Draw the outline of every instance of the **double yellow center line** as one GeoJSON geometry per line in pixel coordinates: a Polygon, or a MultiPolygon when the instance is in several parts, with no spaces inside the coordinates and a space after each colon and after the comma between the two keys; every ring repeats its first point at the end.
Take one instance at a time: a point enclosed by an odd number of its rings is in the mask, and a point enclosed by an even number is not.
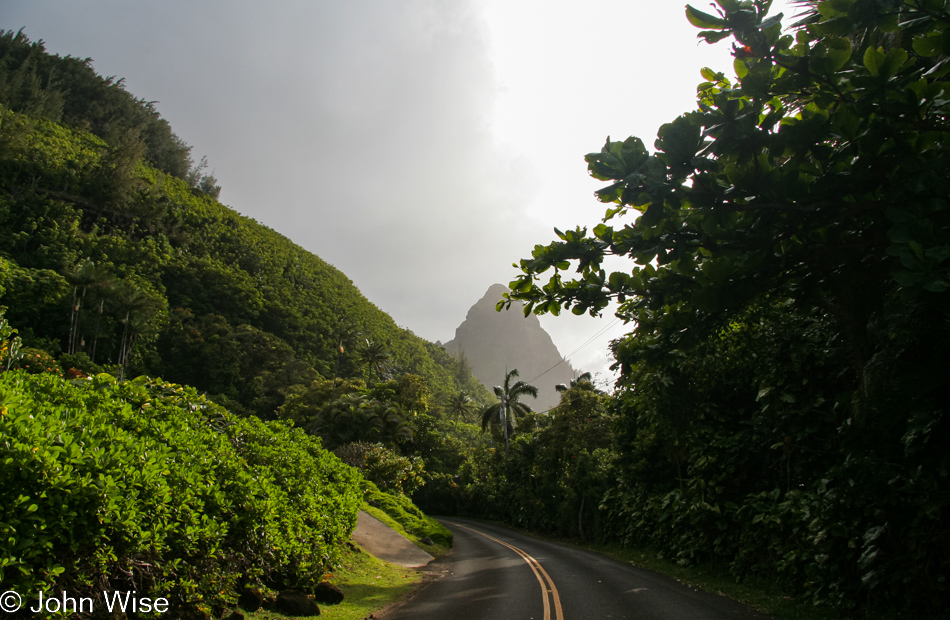
{"type": "Polygon", "coordinates": [[[526,552],[508,543],[493,537],[478,530],[456,523],[451,524],[463,528],[504,546],[514,551],[526,561],[541,585],[543,600],[543,620],[551,620],[552,601],[555,613],[555,620],[563,620],[563,613],[557,589],[553,581],[539,562],[526,552]]]}

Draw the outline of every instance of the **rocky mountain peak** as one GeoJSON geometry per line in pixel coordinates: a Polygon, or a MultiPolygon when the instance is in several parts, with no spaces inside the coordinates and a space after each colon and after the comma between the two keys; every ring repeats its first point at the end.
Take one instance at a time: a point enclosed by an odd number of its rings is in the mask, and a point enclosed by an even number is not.
{"type": "Polygon", "coordinates": [[[506,371],[515,368],[519,370],[519,378],[539,388],[538,400],[528,398],[527,402],[535,411],[544,411],[559,404],[559,395],[555,388],[557,384],[568,384],[577,374],[561,354],[535,315],[524,316],[520,304],[512,304],[511,309],[496,312],[496,304],[509,289],[501,284],[492,284],[482,298],[471,307],[464,322],[456,329],[455,338],[444,345],[449,354],[466,356],[475,376],[489,389],[503,382],[506,371]]]}

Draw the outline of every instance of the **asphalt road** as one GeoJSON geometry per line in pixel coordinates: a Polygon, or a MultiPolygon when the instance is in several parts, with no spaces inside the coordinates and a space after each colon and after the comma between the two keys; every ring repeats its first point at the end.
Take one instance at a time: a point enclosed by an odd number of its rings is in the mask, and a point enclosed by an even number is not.
{"type": "Polygon", "coordinates": [[[423,588],[405,602],[376,617],[388,620],[583,620],[617,619],[644,620],[764,620],[770,617],[723,597],[698,591],[667,577],[589,552],[527,537],[502,527],[461,519],[450,518],[441,520],[455,535],[452,553],[429,565],[430,580],[423,588]]]}

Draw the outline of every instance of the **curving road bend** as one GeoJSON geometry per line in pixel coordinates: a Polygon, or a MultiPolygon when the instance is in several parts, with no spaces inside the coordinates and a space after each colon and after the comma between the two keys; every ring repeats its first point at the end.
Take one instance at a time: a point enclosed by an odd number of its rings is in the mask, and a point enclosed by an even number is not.
{"type": "Polygon", "coordinates": [[[723,597],[695,590],[670,578],[589,552],[531,538],[502,527],[463,519],[450,518],[441,521],[455,534],[453,552],[428,567],[434,578],[410,599],[374,617],[389,620],[588,620],[597,619],[665,620],[765,620],[771,617],[723,597]]]}

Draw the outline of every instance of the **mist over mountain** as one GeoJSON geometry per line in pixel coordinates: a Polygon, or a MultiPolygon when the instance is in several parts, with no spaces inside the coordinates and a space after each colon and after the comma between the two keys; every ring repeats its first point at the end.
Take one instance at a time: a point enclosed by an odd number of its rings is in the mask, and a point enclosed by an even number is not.
{"type": "Polygon", "coordinates": [[[578,374],[563,357],[535,315],[524,316],[519,307],[500,312],[495,309],[496,304],[509,289],[502,284],[493,284],[482,298],[471,307],[466,318],[456,330],[455,338],[444,344],[446,351],[457,357],[464,355],[474,375],[488,388],[501,383],[508,369],[518,368],[520,379],[539,388],[538,400],[529,399],[528,404],[538,412],[557,406],[560,394],[554,389],[557,384],[568,384],[578,374]]]}

